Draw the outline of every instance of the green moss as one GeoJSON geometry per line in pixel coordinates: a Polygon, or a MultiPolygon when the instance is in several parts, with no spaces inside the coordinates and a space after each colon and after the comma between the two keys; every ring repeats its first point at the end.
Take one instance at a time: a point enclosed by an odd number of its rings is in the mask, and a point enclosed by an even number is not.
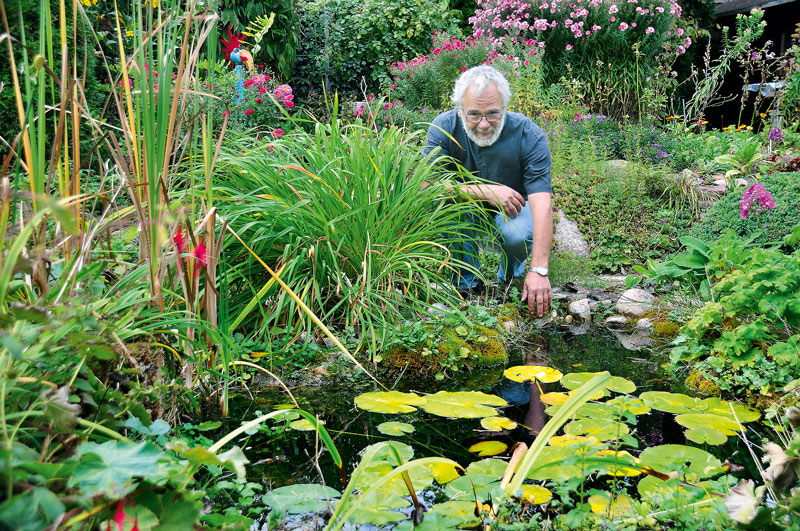
{"type": "Polygon", "coordinates": [[[685,384],[687,387],[707,396],[720,396],[721,392],[718,386],[709,379],[700,371],[692,371],[686,379],[685,384]]]}
{"type": "Polygon", "coordinates": [[[681,325],[675,322],[662,320],[655,323],[653,327],[654,332],[653,333],[656,338],[663,339],[672,339],[677,336],[681,325]]]}

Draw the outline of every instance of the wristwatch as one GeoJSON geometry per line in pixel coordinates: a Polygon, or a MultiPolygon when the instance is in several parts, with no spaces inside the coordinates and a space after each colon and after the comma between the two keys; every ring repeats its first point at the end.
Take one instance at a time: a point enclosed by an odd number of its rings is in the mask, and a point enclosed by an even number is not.
{"type": "Polygon", "coordinates": [[[529,268],[529,272],[533,272],[536,273],[541,276],[548,276],[548,271],[549,273],[548,267],[542,266],[532,266],[529,268]]]}

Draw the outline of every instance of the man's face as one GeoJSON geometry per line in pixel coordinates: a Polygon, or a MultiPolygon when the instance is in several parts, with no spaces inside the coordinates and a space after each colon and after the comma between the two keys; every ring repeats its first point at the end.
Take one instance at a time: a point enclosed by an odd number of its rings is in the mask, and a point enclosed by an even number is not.
{"type": "Polygon", "coordinates": [[[493,84],[489,84],[483,92],[476,94],[472,87],[468,88],[464,95],[462,107],[459,111],[464,129],[468,137],[477,145],[483,147],[491,146],[499,137],[504,124],[505,114],[500,93],[493,84]]]}

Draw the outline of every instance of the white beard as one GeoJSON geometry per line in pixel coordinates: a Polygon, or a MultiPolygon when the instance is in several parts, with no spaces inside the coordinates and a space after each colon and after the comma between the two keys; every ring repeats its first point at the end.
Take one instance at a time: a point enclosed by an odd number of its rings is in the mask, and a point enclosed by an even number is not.
{"type": "Polygon", "coordinates": [[[495,143],[498,139],[503,129],[505,123],[506,113],[503,112],[500,120],[497,125],[490,125],[489,131],[493,131],[489,137],[483,136],[479,136],[475,134],[475,129],[468,128],[464,119],[461,120],[462,126],[468,138],[473,142],[480,147],[488,147],[495,143]]]}

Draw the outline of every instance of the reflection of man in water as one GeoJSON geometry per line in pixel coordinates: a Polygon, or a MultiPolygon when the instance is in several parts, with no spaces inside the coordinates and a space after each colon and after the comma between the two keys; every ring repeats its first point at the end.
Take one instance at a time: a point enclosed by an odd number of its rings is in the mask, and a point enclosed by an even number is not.
{"type": "MultiPolygon", "coordinates": [[[[506,380],[498,391],[498,395],[505,399],[509,404],[521,407],[528,403],[528,407],[523,423],[529,429],[528,434],[531,440],[537,436],[547,421],[544,404],[541,400],[541,392],[548,392],[547,384],[540,384],[536,382],[523,383],[506,380]]],[[[526,349],[523,353],[522,365],[534,365],[549,366],[550,356],[550,345],[543,337],[537,336],[536,344],[526,349]]]]}

